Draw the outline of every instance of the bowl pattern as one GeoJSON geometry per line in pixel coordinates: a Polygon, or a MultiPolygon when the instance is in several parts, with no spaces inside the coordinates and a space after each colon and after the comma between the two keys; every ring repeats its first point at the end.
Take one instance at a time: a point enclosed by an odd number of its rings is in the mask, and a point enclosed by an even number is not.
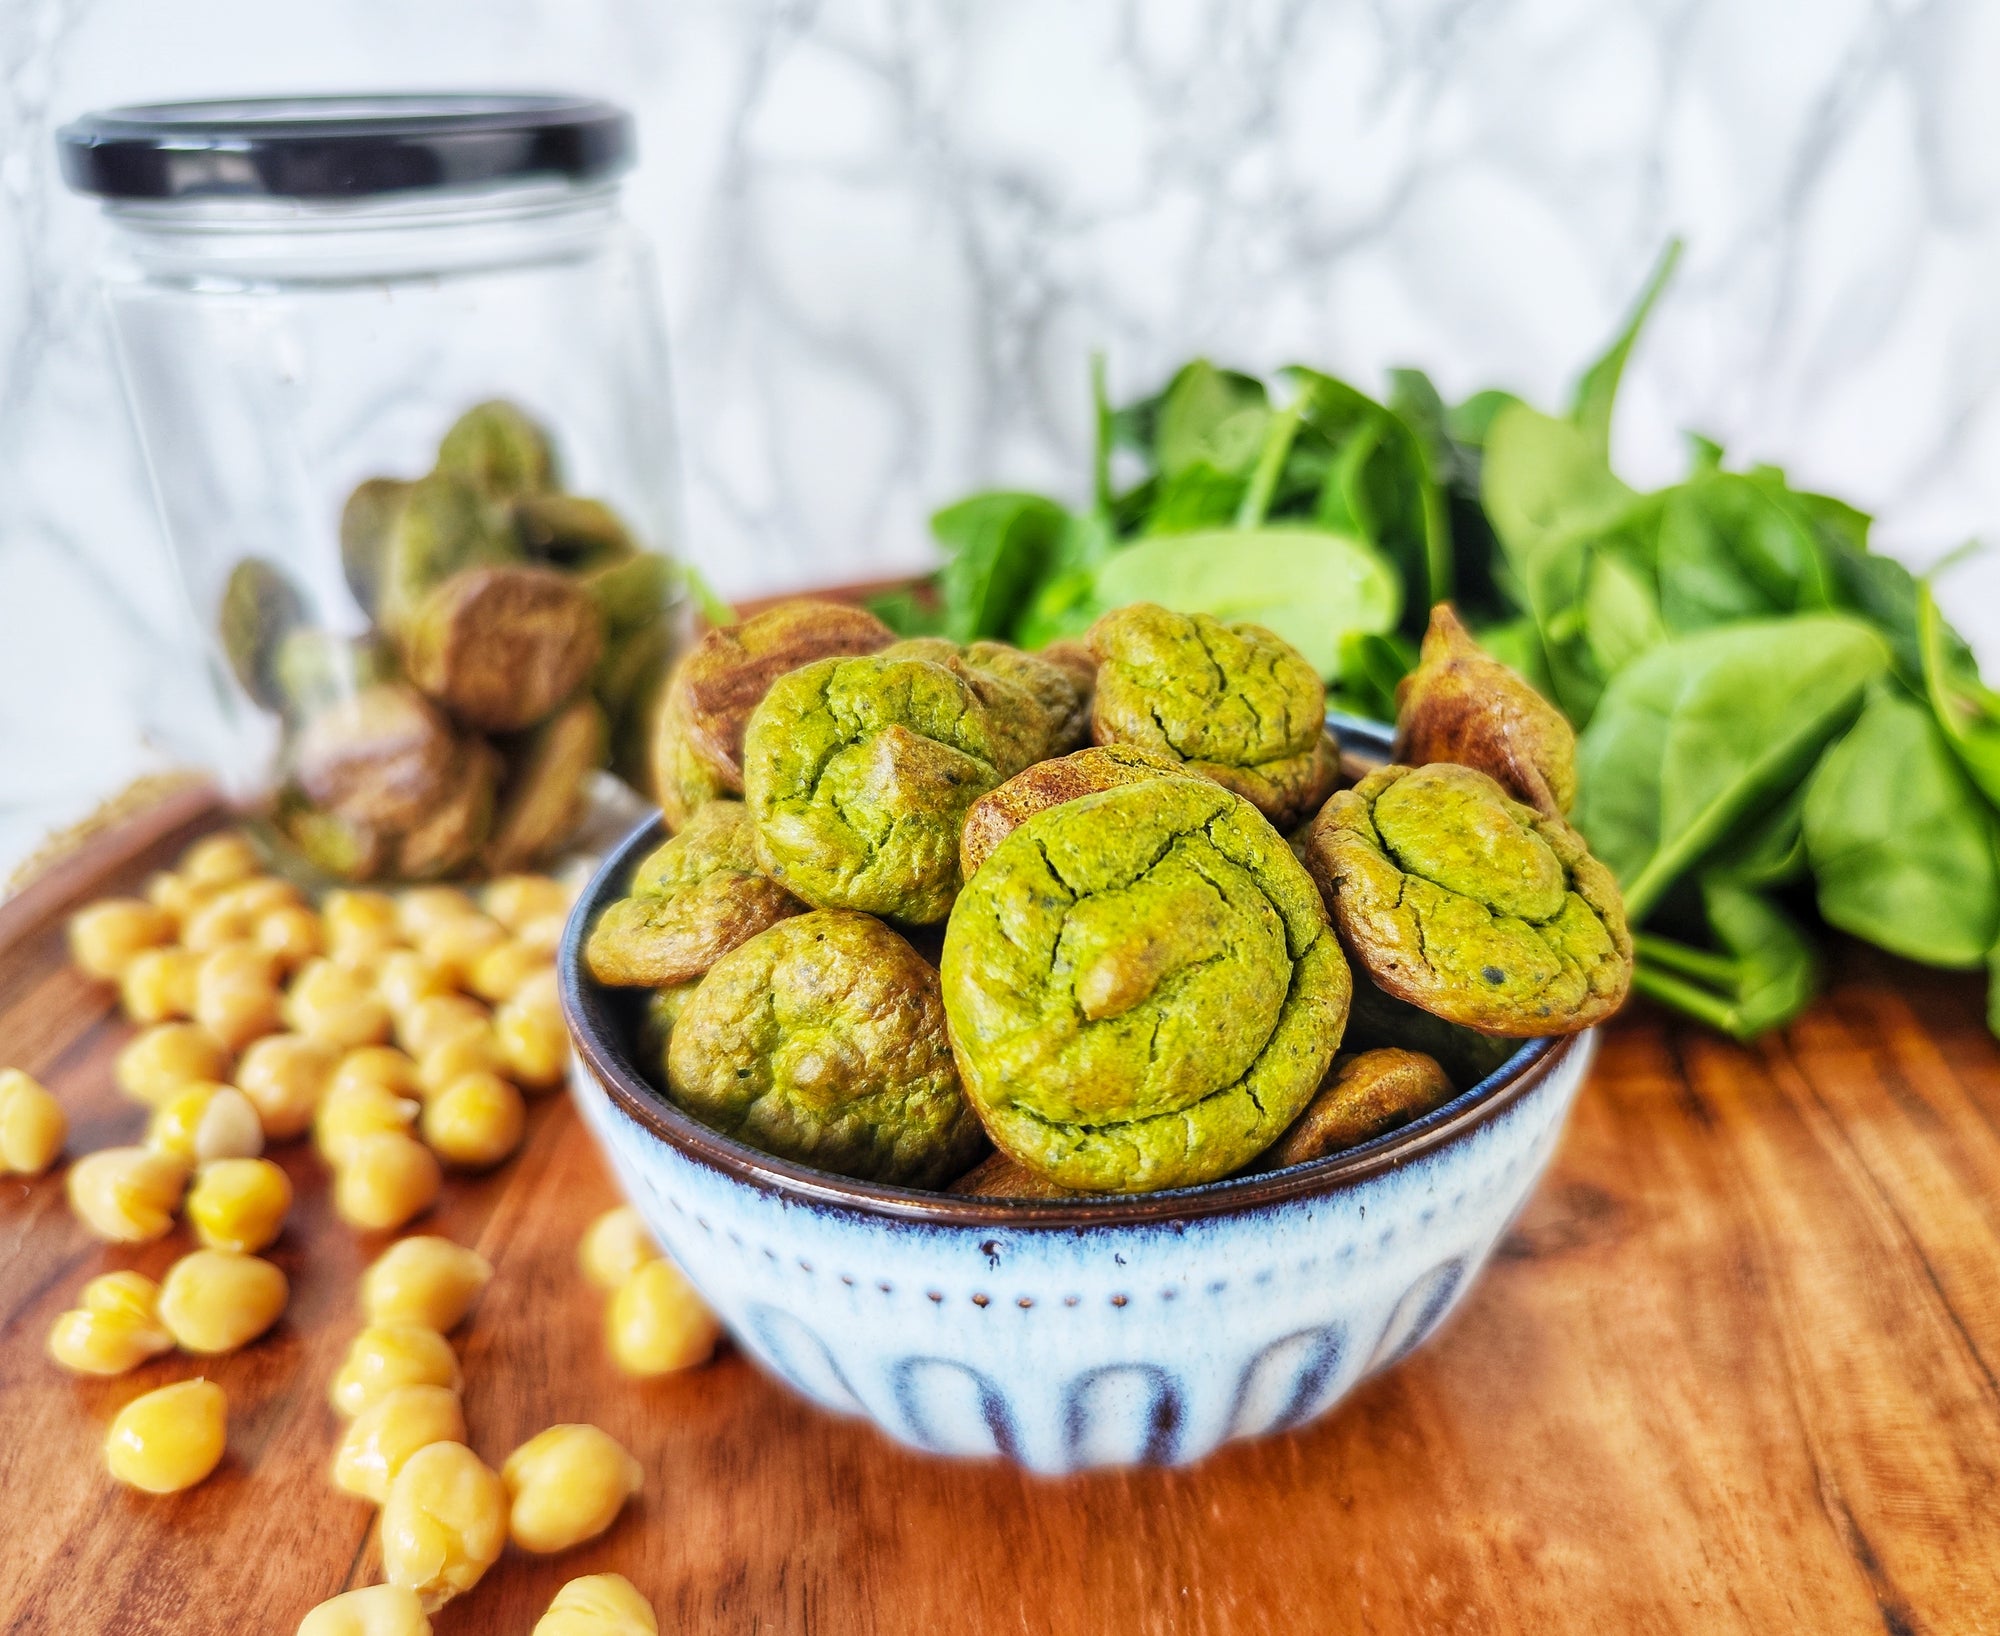
{"type": "Polygon", "coordinates": [[[1145,1213],[1131,1203],[996,1204],[845,1185],[761,1158],[723,1167],[661,1134],[682,1116],[585,1043],[573,1092],[626,1193],[742,1346],[765,1368],[825,1409],[868,1418],[894,1439],[934,1454],[1003,1457],[1049,1474],[1124,1463],[1181,1464],[1232,1440],[1285,1430],[1320,1416],[1364,1378],[1399,1361],[1438,1327],[1470,1284],[1550,1161],[1565,1117],[1595,1053],[1595,1035],[1532,1044],[1493,1077],[1416,1124],[1357,1150],[1297,1170],[1152,1197],[1145,1213]]]}

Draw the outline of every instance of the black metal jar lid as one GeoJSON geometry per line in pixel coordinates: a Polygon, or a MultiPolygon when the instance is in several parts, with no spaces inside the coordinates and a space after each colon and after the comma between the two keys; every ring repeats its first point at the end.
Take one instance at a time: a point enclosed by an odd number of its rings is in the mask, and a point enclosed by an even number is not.
{"type": "Polygon", "coordinates": [[[205,101],[123,107],[87,114],[56,133],[63,176],[77,190],[113,199],[167,199],[226,196],[349,200],[411,190],[468,187],[540,176],[589,181],[616,173],[631,163],[635,143],[630,115],[608,102],[563,94],[472,94],[326,96],[205,101]]]}

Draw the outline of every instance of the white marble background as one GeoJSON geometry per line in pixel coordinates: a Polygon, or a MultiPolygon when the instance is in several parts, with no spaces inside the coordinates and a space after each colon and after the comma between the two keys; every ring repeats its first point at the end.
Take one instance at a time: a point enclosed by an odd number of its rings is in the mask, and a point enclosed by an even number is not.
{"type": "MultiPolygon", "coordinates": [[[[94,105],[210,94],[439,86],[549,86],[599,91],[637,111],[645,154],[629,202],[656,244],[676,361],[692,553],[732,593],[886,572],[926,561],[928,509],[989,479],[1076,491],[1084,481],[1085,358],[1105,346],[1118,390],[1146,387],[1194,350],[1256,368],[1300,358],[1370,382],[1396,362],[1428,367],[1449,394],[1500,382],[1550,400],[1610,326],[1667,235],[1688,236],[1683,271],[1629,377],[1617,455],[1639,480],[1668,479],[1689,426],[1877,509],[1886,545],[1920,565],[1980,531],[2000,542],[2000,11],[1993,0],[781,0],[322,0],[0,0],[0,866],[140,770],[186,758],[211,710],[121,400],[92,279],[104,236],[93,206],[64,192],[51,159],[54,127],[94,105]]],[[[1945,582],[1946,605],[2000,670],[2000,566],[1976,560],[1945,582]]]]}

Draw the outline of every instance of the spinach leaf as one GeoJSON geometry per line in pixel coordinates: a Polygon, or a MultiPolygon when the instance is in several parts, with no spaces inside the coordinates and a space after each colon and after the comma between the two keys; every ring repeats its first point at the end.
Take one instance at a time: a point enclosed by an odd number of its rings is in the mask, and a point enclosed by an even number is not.
{"type": "Polygon", "coordinates": [[[927,581],[920,585],[904,587],[880,593],[866,599],[864,606],[897,635],[907,637],[943,634],[945,626],[944,608],[934,590],[934,582],[927,581]]]}
{"type": "Polygon", "coordinates": [[[1447,412],[1446,428],[1455,443],[1470,449],[1481,450],[1485,447],[1493,421],[1508,407],[1528,407],[1515,393],[1499,389],[1487,389],[1475,394],[1447,412]]]}
{"type": "Polygon", "coordinates": [[[1703,880],[1702,901],[1712,935],[1721,952],[1696,949],[1644,932],[1635,937],[1638,959],[1634,975],[1634,989],[1745,1042],[1794,1018],[1810,1001],[1818,986],[1819,966],[1812,945],[1795,921],[1769,898],[1738,882],[1719,877],[1703,880]]]}
{"type": "Polygon", "coordinates": [[[1846,616],[1817,615],[1728,625],[1666,641],[1648,650],[1616,675],[1579,740],[1577,826],[1620,880],[1632,922],[1640,925],[1672,884],[1798,783],[1826,743],[1853,719],[1867,685],[1887,667],[1886,646],[1870,627],[1846,616]]]}
{"type": "Polygon", "coordinates": [[[1713,471],[1700,473],[1666,494],[1657,544],[1657,567],[1662,613],[1671,628],[1683,632],[1740,618],[1833,607],[1840,598],[1816,534],[1806,517],[1788,503],[1789,493],[1740,474],[1713,471]]]}
{"type": "Polygon", "coordinates": [[[1417,666],[1418,649],[1401,635],[1350,631],[1341,637],[1336,691],[1337,707],[1380,722],[1394,723],[1397,713],[1397,689],[1402,680],[1417,666]]]}
{"type": "Polygon", "coordinates": [[[1261,528],[1149,537],[1113,552],[1097,569],[1094,596],[1101,607],[1116,607],[1132,601],[1152,601],[1181,612],[1205,612],[1225,620],[1248,620],[1265,625],[1296,647],[1325,679],[1338,676],[1341,638],[1348,632],[1382,633],[1395,627],[1400,608],[1400,587],[1392,568],[1364,542],[1344,535],[1297,525],[1273,524],[1261,528]]]}
{"type": "Polygon", "coordinates": [[[1170,479],[1198,466],[1207,466],[1217,473],[1246,477],[1262,445],[1266,423],[1271,413],[1265,386],[1253,377],[1219,368],[1200,358],[1181,368],[1160,398],[1154,428],[1153,451],[1158,471],[1170,479]]]}
{"type": "Polygon", "coordinates": [[[934,535],[949,554],[939,580],[944,609],[943,634],[959,642],[1005,635],[1044,575],[1067,514],[1062,506],[1039,495],[1010,491],[991,491],[971,496],[934,514],[930,522],[934,535]]]}
{"type": "Polygon", "coordinates": [[[1937,722],[1967,774],[1990,802],[2000,806],[2000,694],[1984,686],[1966,647],[1947,626],[1937,608],[1928,582],[1915,587],[1915,609],[1924,689],[1937,722]]]}
{"type": "Polygon", "coordinates": [[[1822,913],[1828,922],[1897,954],[1934,965],[1966,967],[1982,964],[2000,932],[2000,862],[1995,853],[1995,819],[1967,778],[1931,713],[1893,685],[1877,684],[1853,729],[1827,752],[1811,781],[1804,803],[1804,834],[1822,913]]]}
{"type": "Polygon", "coordinates": [[[1082,633],[1105,608],[1096,600],[1096,570],[1117,546],[1109,523],[1096,513],[1068,514],[1058,535],[1043,579],[1022,611],[1011,633],[1011,639],[1025,648],[1037,649],[1056,639],[1082,633]]]}
{"type": "Polygon", "coordinates": [[[1616,397],[1625,365],[1640,333],[1674,271],[1682,251],[1682,243],[1677,237],[1666,246],[1626,323],[1604,353],[1585,371],[1576,388],[1570,418],[1601,457],[1608,460],[1611,424],[1616,397]]]}

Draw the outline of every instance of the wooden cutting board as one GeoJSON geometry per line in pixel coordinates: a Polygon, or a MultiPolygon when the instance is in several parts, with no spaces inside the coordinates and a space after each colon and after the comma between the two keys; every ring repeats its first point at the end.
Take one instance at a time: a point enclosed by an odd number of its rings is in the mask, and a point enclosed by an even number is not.
{"type": "MultiPolygon", "coordinates": [[[[567,1102],[542,1102],[521,1155],[493,1178],[453,1183],[426,1227],[478,1246],[499,1272],[460,1343],[473,1443],[491,1463],[551,1422],[594,1420],[644,1460],[646,1492],[605,1538],[553,1561],[510,1553],[436,1628],[524,1635],[570,1575],[616,1569],[653,1598],[665,1632],[1534,1632],[1970,1632],[2000,1629],[2000,1073],[1977,984],[1843,948],[1831,995],[1796,1027],[1750,1051],[1640,1008],[1613,1027],[1552,1172],[1463,1308],[1432,1344],[1318,1425],[1178,1471],[1137,1471],[1052,1483],[999,1467],[927,1460],[798,1403],[733,1353],[701,1372],[641,1386],[614,1374],[599,1341],[602,1298],[573,1271],[577,1237],[614,1191],[567,1102]]],[[[290,1227],[272,1253],[292,1279],[293,1303],[278,1329],[244,1353],[205,1365],[231,1398],[230,1453],[214,1478],[164,1500],[117,1489],[97,1453],[109,1416],[137,1392],[198,1370],[171,1356],[116,1382],[73,1380],[43,1357],[47,1329],[89,1276],[122,1265],[157,1274],[188,1245],[184,1233],[133,1251],[90,1242],[67,1214],[60,1175],[0,1181],[0,1624],[15,1636],[290,1630],[319,1599],[378,1577],[371,1508],[332,1489],[324,1475],[339,1429],[324,1390],[357,1320],[355,1277],[384,1242],[337,1223],[309,1147],[279,1152],[299,1192],[290,1227]]],[[[144,1114],[111,1091],[110,1060],[125,1034],[108,993],[66,965],[61,924],[77,903],[132,886],[218,817],[196,794],[112,830],[0,910],[0,1061],[37,1073],[70,1108],[73,1152],[137,1138],[144,1114]]]]}

